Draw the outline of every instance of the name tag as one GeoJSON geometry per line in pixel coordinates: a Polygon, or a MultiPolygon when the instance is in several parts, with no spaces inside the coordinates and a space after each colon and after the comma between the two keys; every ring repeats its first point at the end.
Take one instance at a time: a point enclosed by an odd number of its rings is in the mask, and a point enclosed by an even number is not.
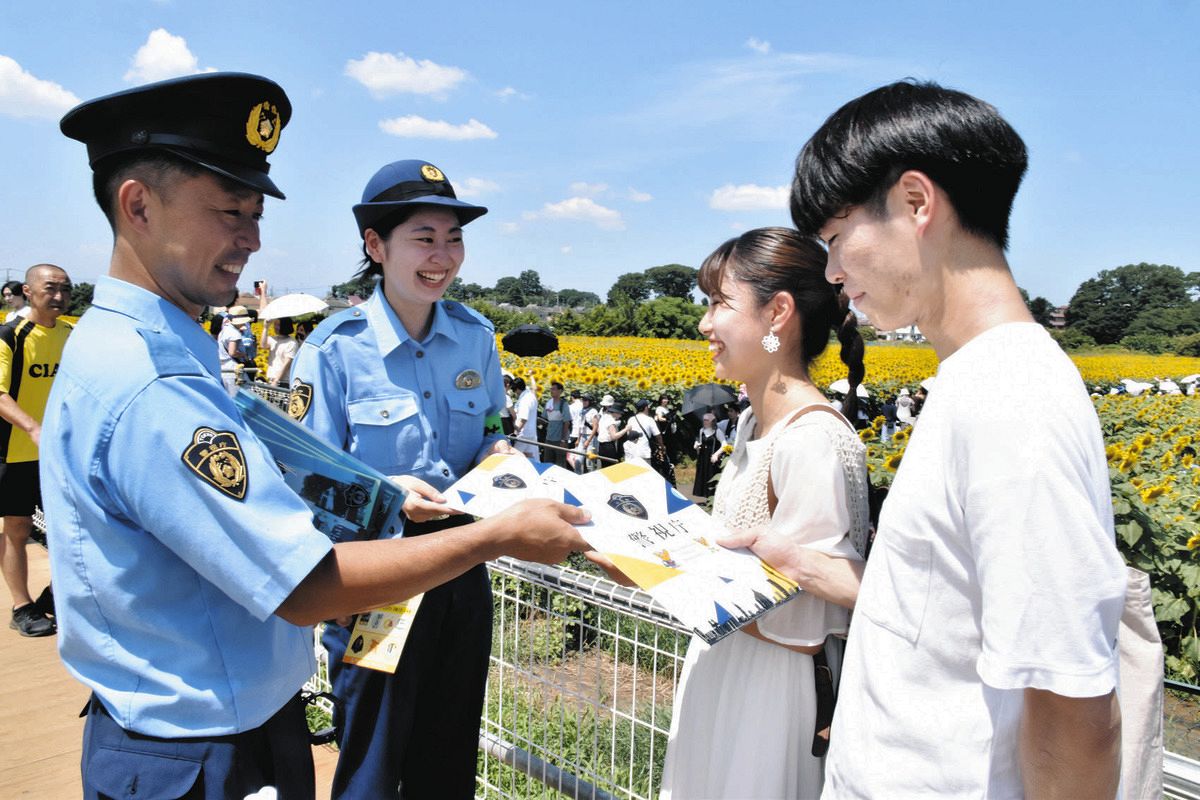
{"type": "Polygon", "coordinates": [[[387,606],[358,615],[342,660],[346,663],[387,673],[394,673],[396,669],[423,595],[420,594],[402,603],[387,606]]]}

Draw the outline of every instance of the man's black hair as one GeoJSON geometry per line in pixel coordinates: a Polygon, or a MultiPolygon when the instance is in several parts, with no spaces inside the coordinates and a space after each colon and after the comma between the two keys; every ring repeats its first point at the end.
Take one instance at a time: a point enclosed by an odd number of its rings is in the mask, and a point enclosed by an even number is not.
{"type": "Polygon", "coordinates": [[[906,80],[878,88],[844,105],[830,116],[804,146],[797,159],[790,204],[793,222],[801,233],[814,236],[829,220],[860,204],[882,217],[888,192],[906,170],[922,171],[947,194],[963,229],[1006,249],[1011,205],[1027,167],[1027,152],[1022,139],[993,106],[964,93],[929,83],[906,80]]]}

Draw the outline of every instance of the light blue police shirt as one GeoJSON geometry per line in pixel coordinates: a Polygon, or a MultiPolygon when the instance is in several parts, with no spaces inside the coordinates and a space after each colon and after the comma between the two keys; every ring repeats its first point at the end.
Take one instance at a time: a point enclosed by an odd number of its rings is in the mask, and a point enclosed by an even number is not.
{"type": "Polygon", "coordinates": [[[332,547],[328,539],[313,528],[311,511],[286,485],[268,451],[246,427],[220,381],[216,343],[194,320],[168,301],[123,281],[103,276],[96,286],[93,307],[83,315],[67,347],[48,401],[41,442],[41,473],[56,604],[59,653],[70,672],[93,690],[113,719],[128,731],[165,738],[223,735],[256,728],[277,712],[315,671],[312,630],[287,623],[273,613],[332,547]]]}
{"type": "Polygon", "coordinates": [[[319,435],[387,475],[412,475],[444,490],[486,456],[503,432],[485,433],[485,417],[497,415],[506,403],[493,325],[485,317],[452,300],[435,303],[431,328],[422,342],[411,338],[386,299],[381,285],[366,303],[335,314],[318,326],[302,345],[292,368],[293,414],[319,435]]]}

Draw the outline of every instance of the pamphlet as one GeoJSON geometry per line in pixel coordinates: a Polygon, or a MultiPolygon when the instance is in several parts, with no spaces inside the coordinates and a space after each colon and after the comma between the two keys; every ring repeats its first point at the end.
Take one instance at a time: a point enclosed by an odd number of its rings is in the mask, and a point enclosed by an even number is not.
{"type": "Polygon", "coordinates": [[[581,475],[551,464],[532,461],[520,455],[492,455],[444,492],[451,508],[483,517],[494,515],[527,498],[547,498],[589,509],[593,520],[578,530],[593,548],[607,557],[631,580],[661,603],[669,612],[708,643],[715,642],[800,592],[800,587],[746,549],[731,550],[718,545],[715,539],[728,533],[721,524],[668,483],[645,460],[633,460],[581,475]]]}

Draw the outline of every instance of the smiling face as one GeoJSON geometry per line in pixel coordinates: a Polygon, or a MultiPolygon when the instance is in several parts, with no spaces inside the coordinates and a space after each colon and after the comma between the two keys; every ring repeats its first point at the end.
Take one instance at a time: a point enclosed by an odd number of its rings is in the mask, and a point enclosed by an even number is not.
{"type": "Polygon", "coordinates": [[[52,323],[60,315],[65,312],[70,303],[72,288],[71,282],[65,271],[57,267],[47,266],[34,268],[27,277],[24,289],[29,298],[29,304],[39,324],[52,323]]]}
{"type": "Polygon", "coordinates": [[[726,274],[722,280],[720,290],[711,297],[706,311],[698,325],[699,330],[708,340],[716,377],[722,379],[752,379],[765,361],[766,352],[760,341],[770,328],[768,312],[758,304],[753,292],[747,284],[726,274]]]}
{"type": "Polygon", "coordinates": [[[377,262],[382,264],[385,294],[394,307],[427,308],[440,299],[457,275],[465,255],[462,228],[458,218],[453,212],[435,207],[423,207],[393,229],[385,240],[372,229],[365,231],[365,243],[369,254],[377,262]]]}
{"type": "Polygon", "coordinates": [[[906,220],[892,209],[889,196],[888,214],[882,217],[861,206],[852,207],[845,215],[829,219],[818,233],[829,249],[825,275],[829,282],[843,284],[844,291],[857,310],[865,314],[876,329],[891,330],[913,324],[919,321],[921,282],[920,256],[906,220]]]}
{"type": "Polygon", "coordinates": [[[237,295],[237,281],[249,258],[260,247],[259,224],[263,209],[263,194],[222,179],[211,173],[205,172],[191,177],[178,177],[169,184],[149,192],[146,200],[149,224],[150,257],[145,260],[155,292],[191,315],[196,315],[206,306],[229,305],[237,295]]]}

